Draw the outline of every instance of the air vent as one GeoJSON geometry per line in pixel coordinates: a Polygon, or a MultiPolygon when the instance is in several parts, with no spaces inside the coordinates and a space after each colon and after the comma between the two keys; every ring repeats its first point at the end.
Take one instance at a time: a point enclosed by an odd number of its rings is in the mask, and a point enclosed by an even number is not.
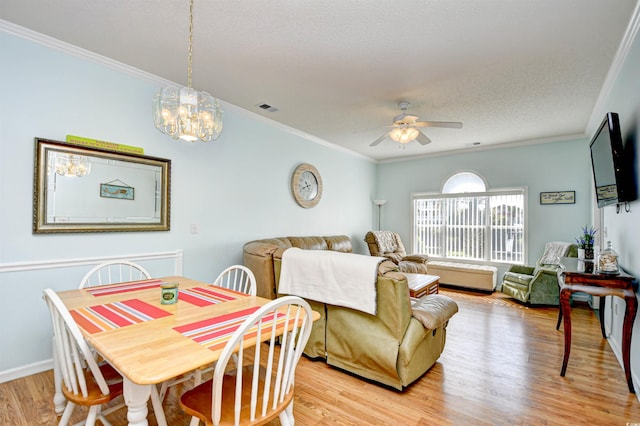
{"type": "Polygon", "coordinates": [[[268,104],[264,103],[260,104],[257,104],[256,106],[262,109],[270,112],[274,112],[278,111],[278,109],[268,104]]]}

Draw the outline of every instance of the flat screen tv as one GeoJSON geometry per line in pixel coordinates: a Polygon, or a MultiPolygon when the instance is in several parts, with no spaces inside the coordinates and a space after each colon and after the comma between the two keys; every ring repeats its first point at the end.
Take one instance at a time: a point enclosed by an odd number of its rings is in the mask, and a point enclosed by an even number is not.
{"type": "Polygon", "coordinates": [[[597,203],[599,207],[631,201],[636,198],[633,171],[625,155],[618,114],[609,111],[590,142],[590,148],[597,203]]]}

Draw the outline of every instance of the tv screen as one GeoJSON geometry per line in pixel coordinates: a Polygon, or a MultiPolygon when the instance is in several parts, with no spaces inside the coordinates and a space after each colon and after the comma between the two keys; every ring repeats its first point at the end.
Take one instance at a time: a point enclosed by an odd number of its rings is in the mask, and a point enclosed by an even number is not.
{"type": "Polygon", "coordinates": [[[590,143],[592,166],[598,207],[634,200],[631,182],[625,162],[623,146],[618,114],[608,112],[592,139],[590,143]]]}

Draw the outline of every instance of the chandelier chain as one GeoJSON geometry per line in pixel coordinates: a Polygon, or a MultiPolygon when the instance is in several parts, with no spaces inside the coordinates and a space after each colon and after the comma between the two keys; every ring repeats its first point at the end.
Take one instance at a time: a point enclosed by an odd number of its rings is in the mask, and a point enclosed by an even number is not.
{"type": "Polygon", "coordinates": [[[193,28],[193,10],[194,0],[190,0],[190,11],[189,34],[188,58],[188,88],[191,89],[192,87],[192,50],[193,28]]]}

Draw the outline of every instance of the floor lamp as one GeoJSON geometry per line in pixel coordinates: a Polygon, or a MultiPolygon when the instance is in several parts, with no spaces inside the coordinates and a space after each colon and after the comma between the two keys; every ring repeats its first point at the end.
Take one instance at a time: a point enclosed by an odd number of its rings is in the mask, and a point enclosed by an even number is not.
{"type": "Polygon", "coordinates": [[[388,201],[386,200],[373,200],[374,204],[376,204],[378,207],[378,230],[381,230],[381,207],[388,201]]]}

